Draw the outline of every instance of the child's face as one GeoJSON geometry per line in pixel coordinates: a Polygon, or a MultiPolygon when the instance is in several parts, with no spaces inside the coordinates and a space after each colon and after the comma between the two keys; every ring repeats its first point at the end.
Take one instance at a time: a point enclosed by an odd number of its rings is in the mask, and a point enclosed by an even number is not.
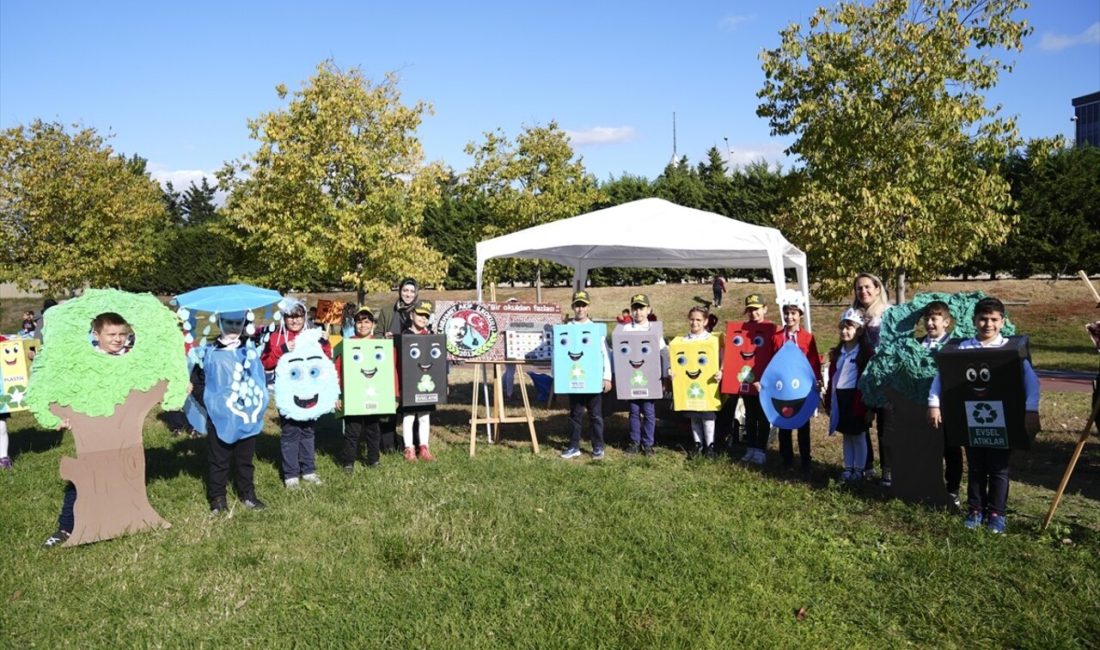
{"type": "Polygon", "coordinates": [[[706,320],[703,314],[699,312],[691,312],[688,317],[689,328],[690,334],[700,334],[704,329],[706,320]]]}
{"type": "Polygon", "coordinates": [[[421,313],[414,312],[412,316],[412,321],[417,329],[424,329],[428,326],[429,317],[421,313]]]}
{"type": "Polygon", "coordinates": [[[416,287],[410,284],[407,284],[401,287],[400,294],[401,299],[404,304],[411,305],[416,298],[417,294],[416,287]]]}
{"type": "Polygon", "coordinates": [[[115,355],[120,353],[125,346],[129,335],[129,327],[126,325],[116,325],[108,324],[103,326],[101,330],[92,333],[101,350],[109,354],[115,355]]]}
{"type": "Polygon", "coordinates": [[[850,321],[843,321],[839,327],[839,340],[843,343],[850,343],[856,340],[859,330],[859,326],[850,321]]]}
{"type": "Polygon", "coordinates": [[[974,315],[974,323],[976,330],[976,340],[984,342],[994,340],[999,334],[1004,324],[1004,318],[1002,313],[994,311],[974,315]]]}
{"type": "Polygon", "coordinates": [[[634,323],[639,324],[647,321],[650,310],[650,306],[636,305],[631,305],[631,316],[634,323]]]}
{"type": "Polygon", "coordinates": [[[363,317],[362,318],[356,319],[354,324],[355,328],[355,332],[357,336],[363,337],[372,335],[374,330],[375,324],[370,318],[363,317]]]}
{"type": "Polygon", "coordinates": [[[578,302],[572,305],[574,313],[574,320],[583,321],[588,320],[589,308],[589,304],[578,302]]]}
{"type": "Polygon", "coordinates": [[[305,316],[304,312],[296,312],[286,316],[285,318],[287,330],[294,332],[298,332],[304,329],[305,321],[305,316]]]}
{"type": "Polygon", "coordinates": [[[788,329],[794,330],[799,328],[802,318],[802,314],[799,309],[791,307],[784,308],[783,315],[785,324],[788,329]]]}
{"type": "Polygon", "coordinates": [[[767,309],[766,305],[756,308],[746,308],[744,313],[745,317],[748,322],[763,322],[766,314],[767,309]]]}
{"type": "Polygon", "coordinates": [[[29,311],[24,311],[23,314],[23,318],[26,319],[33,319],[34,315],[33,312],[29,311]]]}
{"type": "Polygon", "coordinates": [[[925,328],[929,335],[935,338],[939,338],[945,334],[950,326],[951,318],[938,313],[931,313],[925,319],[925,328]]]}

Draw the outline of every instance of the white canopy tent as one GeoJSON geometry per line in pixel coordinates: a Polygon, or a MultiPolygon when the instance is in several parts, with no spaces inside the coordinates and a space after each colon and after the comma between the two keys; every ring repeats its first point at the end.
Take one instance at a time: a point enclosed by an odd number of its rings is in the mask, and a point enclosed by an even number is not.
{"type": "MultiPolygon", "coordinates": [[[[482,276],[486,260],[505,257],[548,260],[574,268],[574,288],[584,287],[590,269],[602,267],[682,268],[765,268],[771,270],[777,299],[787,287],[783,269],[795,268],[800,292],[809,300],[806,254],[789,243],[779,230],[745,223],[716,214],[682,206],[658,198],[648,198],[548,223],[478,243],[476,247],[476,264],[478,300],[482,295],[482,276]]],[[[806,328],[812,327],[807,303],[806,328]]]]}

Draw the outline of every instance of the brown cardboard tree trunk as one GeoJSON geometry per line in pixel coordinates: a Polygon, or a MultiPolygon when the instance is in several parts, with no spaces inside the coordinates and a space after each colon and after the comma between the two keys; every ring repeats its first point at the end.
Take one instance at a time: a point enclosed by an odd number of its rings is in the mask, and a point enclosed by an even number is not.
{"type": "Polygon", "coordinates": [[[112,538],[127,533],[171,525],[154,511],[148,500],[145,482],[145,459],[143,443],[143,425],[148,411],[165,396],[166,384],[163,380],[147,391],[132,391],[110,417],[91,417],[57,405],[51,406],[51,411],[60,418],[69,421],[76,443],[77,458],[65,457],[61,459],[60,471],[61,477],[75,484],[78,497],[74,508],[75,522],[74,529],[65,546],[73,546],[112,538]]]}

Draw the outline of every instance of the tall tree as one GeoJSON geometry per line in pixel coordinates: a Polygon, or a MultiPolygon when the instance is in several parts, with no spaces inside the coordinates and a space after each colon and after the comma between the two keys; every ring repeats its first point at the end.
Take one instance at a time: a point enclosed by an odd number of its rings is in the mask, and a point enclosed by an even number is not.
{"type": "Polygon", "coordinates": [[[919,282],[933,280],[958,261],[974,256],[984,245],[1004,241],[1011,227],[1009,186],[995,168],[981,164],[982,160],[1002,160],[1017,142],[1014,120],[998,117],[999,107],[987,107],[983,95],[1010,66],[991,56],[994,49],[1019,50],[1029,27],[1015,15],[1027,5],[1023,0],[877,0],[872,3],[842,2],[830,10],[817,9],[805,29],[796,23],[781,31],[781,46],[761,54],[766,78],[757,112],[768,119],[773,133],[797,137],[787,152],[799,156],[803,162],[789,207],[776,221],[792,241],[810,253],[823,295],[839,296],[850,290],[850,277],[861,271],[874,271],[897,280],[899,299],[903,299],[906,279],[919,282]]]}
{"type": "MultiPolygon", "coordinates": [[[[484,142],[467,144],[465,152],[473,157],[473,163],[466,173],[465,190],[468,198],[480,200],[489,214],[489,221],[481,235],[485,237],[493,237],[579,214],[591,209],[600,196],[595,179],[585,171],[582,159],[575,156],[567,134],[552,120],[547,126],[528,126],[512,141],[500,130],[484,133],[484,142]]],[[[534,279],[546,265],[537,261],[533,264],[516,260],[500,260],[486,272],[489,277],[534,279]]]]}
{"type": "Polygon", "coordinates": [[[0,281],[13,281],[25,289],[38,280],[50,294],[66,292],[85,286],[116,286],[131,274],[152,262],[152,244],[168,221],[159,185],[145,174],[143,160],[118,156],[92,128],[75,128],[70,134],[62,124],[39,121],[5,130],[0,137],[0,250],[3,254],[0,281]]]}
{"type": "MultiPolygon", "coordinates": [[[[418,235],[425,206],[437,199],[443,170],[439,164],[425,165],[416,130],[431,106],[421,101],[411,105],[402,104],[397,75],[391,74],[374,84],[357,68],[342,72],[332,61],[324,61],[285,107],[249,121],[251,137],[260,143],[257,151],[241,161],[229,163],[217,174],[223,188],[230,191],[224,211],[237,239],[267,265],[257,279],[280,289],[301,288],[332,277],[356,289],[360,302],[367,291],[386,290],[400,277],[409,275],[428,285],[446,278],[447,262],[418,235]]],[[[287,99],[288,89],[281,84],[276,90],[280,99],[287,99]]]]}
{"type": "Polygon", "coordinates": [[[179,208],[184,220],[191,225],[196,225],[208,222],[215,217],[217,210],[215,201],[216,187],[210,186],[205,175],[201,181],[201,185],[197,186],[193,181],[179,200],[179,208]]]}

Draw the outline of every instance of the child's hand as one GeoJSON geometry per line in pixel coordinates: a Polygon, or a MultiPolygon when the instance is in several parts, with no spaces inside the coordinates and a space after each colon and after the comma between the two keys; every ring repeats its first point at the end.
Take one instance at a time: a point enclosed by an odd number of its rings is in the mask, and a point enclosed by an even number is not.
{"type": "Polygon", "coordinates": [[[187,390],[187,395],[191,395],[193,393],[193,389],[194,389],[193,383],[189,382],[187,390]]]}
{"type": "Polygon", "coordinates": [[[715,375],[715,380],[719,382],[720,382],[722,378],[722,371],[718,370],[715,375]]]}
{"type": "Polygon", "coordinates": [[[292,352],[293,350],[294,352],[296,340],[289,340],[284,344],[287,350],[287,352],[292,352]]]}
{"type": "Polygon", "coordinates": [[[940,407],[929,407],[927,411],[927,422],[932,428],[939,429],[942,425],[942,419],[940,407]]]}
{"type": "Polygon", "coordinates": [[[343,409],[342,404],[342,400],[341,399],[337,399],[335,403],[335,410],[338,411],[342,411],[343,409]]]}
{"type": "Polygon", "coordinates": [[[611,389],[612,384],[610,380],[605,379],[603,382],[603,393],[608,393],[611,389]]]}
{"type": "Polygon", "coordinates": [[[752,383],[752,387],[759,393],[761,389],[761,383],[757,381],[752,383]]]}
{"type": "Polygon", "coordinates": [[[57,426],[57,431],[71,430],[71,423],[69,419],[62,419],[57,426]]]}
{"type": "Polygon", "coordinates": [[[1041,429],[1040,417],[1038,412],[1030,411],[1025,413],[1025,430],[1030,437],[1033,437],[1038,434],[1041,429]]]}

